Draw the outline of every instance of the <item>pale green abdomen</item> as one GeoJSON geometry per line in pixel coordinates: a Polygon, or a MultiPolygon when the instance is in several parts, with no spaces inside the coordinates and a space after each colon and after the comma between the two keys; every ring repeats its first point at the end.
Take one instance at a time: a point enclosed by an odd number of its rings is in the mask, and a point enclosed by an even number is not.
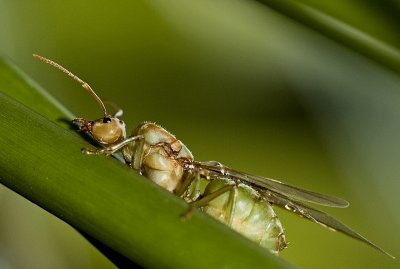
{"type": "MultiPolygon", "coordinates": [[[[280,222],[270,204],[266,201],[260,198],[255,190],[248,186],[240,183],[237,188],[237,195],[235,200],[232,193],[227,192],[212,200],[207,205],[203,207],[203,211],[224,223],[251,240],[275,253],[279,252],[286,246],[284,233],[280,222]]],[[[229,179],[215,179],[208,184],[202,196],[204,196],[217,190],[229,183],[229,179]]]]}

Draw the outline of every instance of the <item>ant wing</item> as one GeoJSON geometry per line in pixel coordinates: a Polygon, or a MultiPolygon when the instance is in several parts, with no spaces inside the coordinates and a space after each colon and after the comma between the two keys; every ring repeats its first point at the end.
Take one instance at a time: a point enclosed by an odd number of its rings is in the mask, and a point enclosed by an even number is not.
{"type": "Polygon", "coordinates": [[[301,200],[327,206],[338,207],[348,207],[348,202],[340,198],[332,196],[321,194],[291,186],[275,180],[261,177],[252,176],[226,167],[216,162],[195,162],[193,163],[200,173],[207,178],[220,177],[226,177],[238,182],[245,182],[250,186],[254,187],[264,199],[271,203],[320,225],[331,230],[340,232],[346,235],[363,242],[392,258],[394,257],[367,239],[333,217],[323,212],[292,200],[301,200]]]}
{"type": "Polygon", "coordinates": [[[287,197],[283,195],[271,192],[267,190],[263,190],[261,193],[269,202],[307,219],[312,221],[323,226],[324,227],[334,231],[338,231],[346,235],[363,242],[369,245],[379,251],[392,258],[395,258],[393,256],[358,233],[354,231],[350,228],[333,217],[323,212],[307,206],[297,202],[292,201],[287,197]]]}
{"type": "Polygon", "coordinates": [[[345,208],[350,204],[346,200],[333,196],[318,193],[298,188],[281,182],[276,180],[267,178],[249,175],[239,171],[234,170],[219,164],[215,162],[195,162],[194,164],[201,169],[204,169],[210,172],[215,174],[215,176],[223,176],[242,181],[246,182],[251,185],[257,188],[265,189],[292,199],[297,200],[309,202],[326,206],[345,208]]]}

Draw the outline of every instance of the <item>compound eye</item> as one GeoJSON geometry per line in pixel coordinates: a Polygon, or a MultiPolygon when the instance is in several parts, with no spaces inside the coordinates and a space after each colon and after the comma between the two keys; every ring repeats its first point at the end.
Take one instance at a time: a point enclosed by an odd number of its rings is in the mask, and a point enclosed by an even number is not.
{"type": "Polygon", "coordinates": [[[110,123],[112,120],[110,118],[106,117],[103,119],[103,123],[110,123]]]}

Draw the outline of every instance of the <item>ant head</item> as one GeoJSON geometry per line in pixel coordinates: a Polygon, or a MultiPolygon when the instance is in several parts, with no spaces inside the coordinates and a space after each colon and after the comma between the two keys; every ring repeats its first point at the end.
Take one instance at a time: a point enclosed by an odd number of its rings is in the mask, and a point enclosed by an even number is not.
{"type": "Polygon", "coordinates": [[[125,123],[121,120],[114,116],[106,116],[93,121],[89,121],[85,119],[81,118],[77,118],[72,121],[79,127],[79,130],[88,134],[91,136],[98,142],[105,145],[109,145],[120,141],[125,139],[126,135],[125,123]]]}
{"type": "Polygon", "coordinates": [[[72,78],[77,81],[91,94],[101,107],[104,113],[104,117],[98,119],[93,121],[89,121],[85,119],[81,118],[77,118],[73,120],[73,123],[79,127],[79,130],[88,134],[91,136],[98,142],[105,145],[109,145],[120,141],[125,139],[126,135],[126,131],[124,122],[117,118],[122,115],[122,110],[118,110],[114,115],[108,115],[103,102],[102,101],[87,83],[83,81],[65,68],[51,60],[41,56],[34,54],[33,57],[42,61],[56,68],[65,73],[72,78]]]}

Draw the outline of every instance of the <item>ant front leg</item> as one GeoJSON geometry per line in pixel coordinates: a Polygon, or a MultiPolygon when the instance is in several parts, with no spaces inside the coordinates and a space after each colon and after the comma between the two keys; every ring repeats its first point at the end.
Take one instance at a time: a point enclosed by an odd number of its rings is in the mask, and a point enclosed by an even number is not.
{"type": "Polygon", "coordinates": [[[104,148],[99,149],[97,148],[86,148],[82,149],[82,151],[84,154],[95,155],[110,155],[121,149],[127,145],[135,141],[144,139],[145,138],[141,135],[136,136],[130,137],[121,142],[104,148]]]}

